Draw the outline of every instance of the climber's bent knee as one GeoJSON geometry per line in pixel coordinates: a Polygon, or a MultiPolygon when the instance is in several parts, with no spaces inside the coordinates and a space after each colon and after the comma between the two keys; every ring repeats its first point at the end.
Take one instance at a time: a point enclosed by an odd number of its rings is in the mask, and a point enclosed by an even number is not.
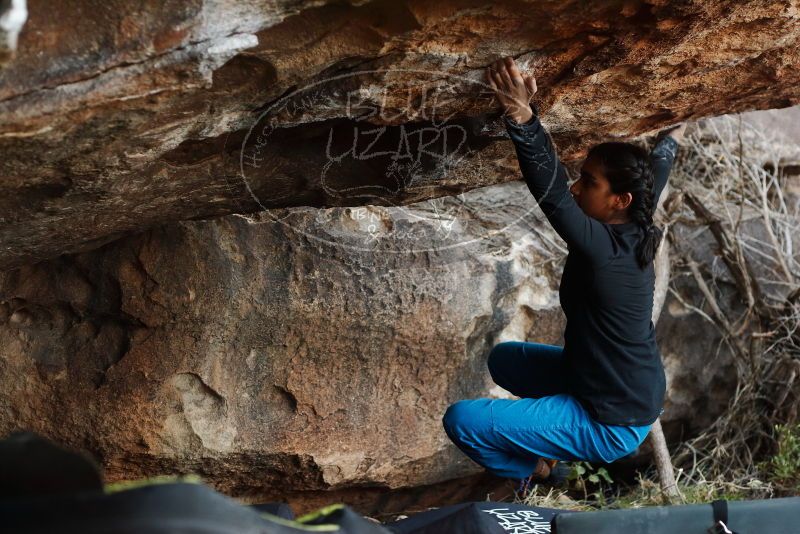
{"type": "Polygon", "coordinates": [[[496,371],[502,368],[507,361],[510,350],[514,349],[517,344],[519,343],[511,341],[507,341],[496,344],[491,350],[487,359],[487,366],[492,376],[497,375],[496,371]]]}
{"type": "Polygon", "coordinates": [[[442,420],[445,428],[452,431],[466,427],[471,419],[473,419],[475,414],[474,403],[472,400],[460,400],[450,405],[445,412],[442,420]]]}

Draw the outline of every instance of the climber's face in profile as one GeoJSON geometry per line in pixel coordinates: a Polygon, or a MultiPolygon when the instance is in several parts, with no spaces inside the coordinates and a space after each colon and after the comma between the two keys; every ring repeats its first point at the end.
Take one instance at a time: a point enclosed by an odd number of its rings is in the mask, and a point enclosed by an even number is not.
{"type": "Polygon", "coordinates": [[[586,214],[602,222],[613,224],[628,222],[627,209],[633,197],[630,193],[616,194],[612,192],[610,184],[604,173],[602,163],[590,157],[584,161],[580,171],[580,177],[570,186],[570,190],[577,203],[586,214]]]}

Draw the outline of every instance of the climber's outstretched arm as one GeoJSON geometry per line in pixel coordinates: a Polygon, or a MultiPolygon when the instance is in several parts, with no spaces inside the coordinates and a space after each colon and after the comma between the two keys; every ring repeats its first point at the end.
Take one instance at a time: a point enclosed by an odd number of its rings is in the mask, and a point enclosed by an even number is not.
{"type": "Polygon", "coordinates": [[[680,125],[663,131],[659,133],[659,138],[650,154],[650,159],[654,174],[653,201],[654,205],[656,205],[663,190],[667,183],[668,179],[679,145],[679,140],[683,138],[683,134],[686,127],[686,122],[680,125]]]}
{"type": "Polygon", "coordinates": [[[538,118],[538,107],[530,105],[530,99],[536,91],[535,79],[531,76],[523,79],[511,58],[505,58],[494,63],[487,71],[487,78],[495,91],[495,95],[505,110],[504,119],[508,133],[514,144],[522,174],[528,187],[550,223],[571,249],[577,249],[595,264],[604,264],[613,254],[611,237],[607,228],[599,221],[585,214],[569,191],[567,171],[557,156],[554,145],[538,118]]]}

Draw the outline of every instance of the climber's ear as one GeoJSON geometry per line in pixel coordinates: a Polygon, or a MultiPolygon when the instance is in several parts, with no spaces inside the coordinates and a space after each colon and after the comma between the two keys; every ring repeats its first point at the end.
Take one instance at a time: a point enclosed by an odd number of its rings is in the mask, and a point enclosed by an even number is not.
{"type": "Polygon", "coordinates": [[[632,201],[632,195],[629,191],[621,194],[617,195],[616,204],[615,208],[622,210],[627,209],[630,205],[632,201]]]}

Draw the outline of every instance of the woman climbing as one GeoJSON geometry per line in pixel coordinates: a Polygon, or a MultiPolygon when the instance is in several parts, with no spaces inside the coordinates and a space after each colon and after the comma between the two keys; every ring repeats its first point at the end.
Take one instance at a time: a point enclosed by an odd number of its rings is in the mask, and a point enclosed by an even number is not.
{"type": "Polygon", "coordinates": [[[665,390],[665,376],[651,321],[655,278],[653,260],[663,234],[653,223],[653,214],[669,173],[686,124],[660,132],[652,153],[630,143],[608,142],[591,147],[581,169],[581,177],[567,188],[567,172],[556,155],[554,146],[539,120],[539,109],[530,101],[537,90],[534,76],[523,77],[511,57],[495,61],[487,70],[486,77],[504,111],[503,119],[516,151],[522,175],[548,221],[567,244],[569,249],[559,289],[560,302],[567,319],[563,347],[531,342],[514,341],[497,344],[488,355],[488,368],[493,381],[521,399],[479,399],[458,401],[448,408],[442,421],[447,435],[467,456],[498,476],[520,479],[523,492],[530,482],[550,479],[558,461],[586,461],[610,463],[635,451],[661,413],[665,390]]]}

